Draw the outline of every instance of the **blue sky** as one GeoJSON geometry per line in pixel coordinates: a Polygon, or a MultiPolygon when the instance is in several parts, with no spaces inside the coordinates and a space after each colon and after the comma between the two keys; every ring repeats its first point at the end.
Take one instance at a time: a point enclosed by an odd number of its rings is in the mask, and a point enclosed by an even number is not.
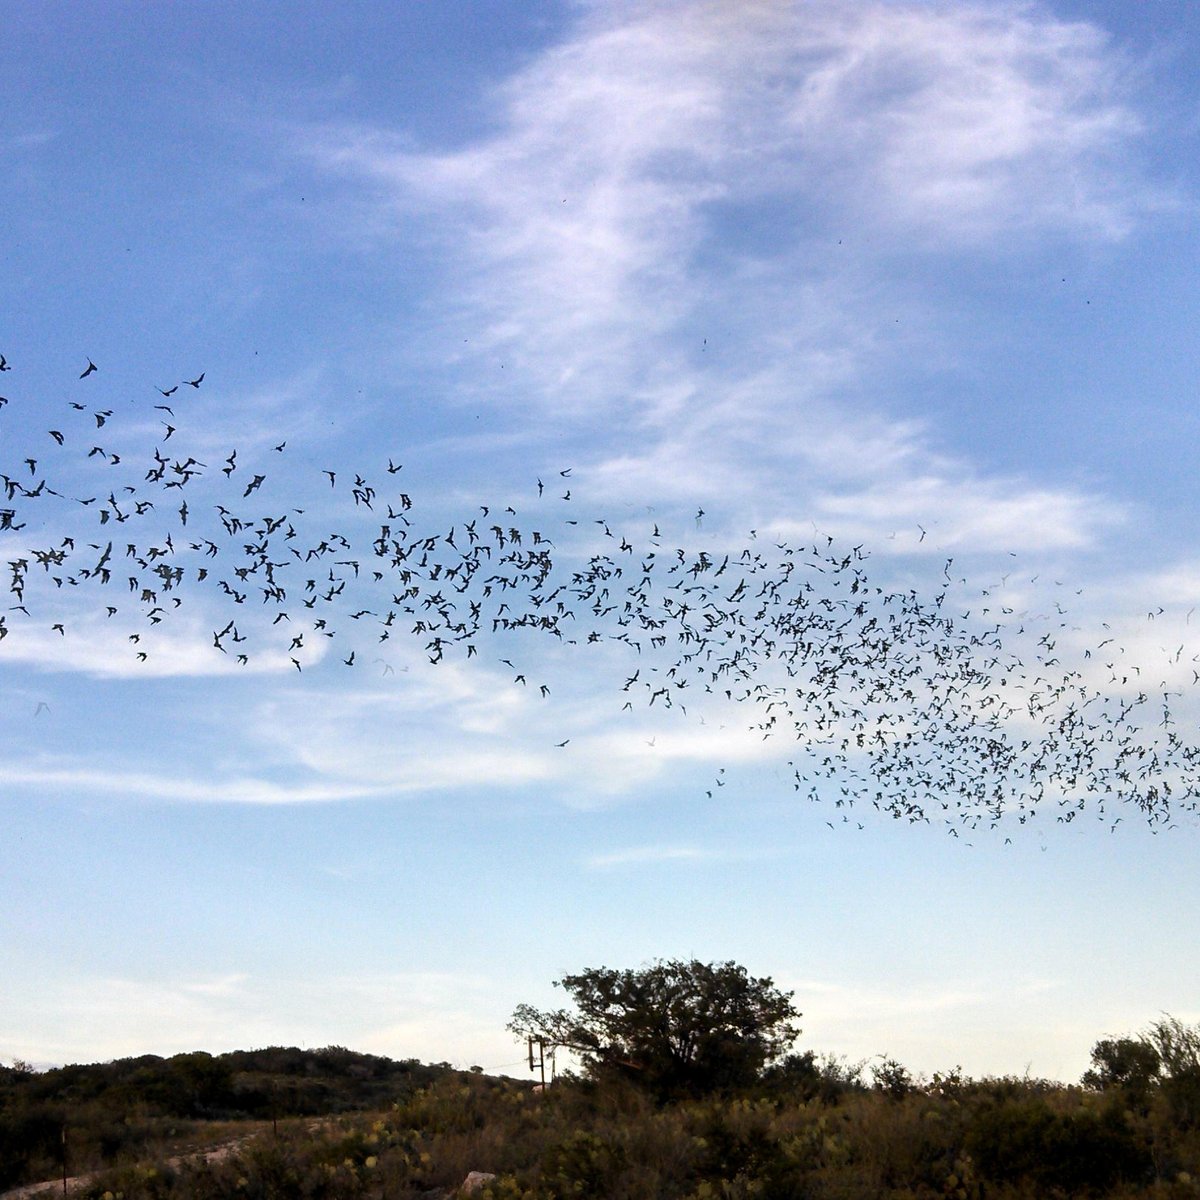
{"type": "MultiPolygon", "coordinates": [[[[1112,635],[1129,661],[1178,688],[1177,716],[1194,729],[1191,656],[1200,651],[1195,378],[1200,18],[1188,4],[863,3],[320,5],[165,6],[4,4],[0,349],[5,463],[35,454],[81,491],[113,476],[74,448],[85,434],[132,463],[161,441],[164,401],[190,454],[264,472],[263,499],[361,539],[372,526],[345,490],[355,472],[386,484],[389,459],[430,528],[448,529],[485,505],[559,523],[566,558],[588,551],[564,513],[693,548],[821,537],[863,546],[873,582],[931,592],[952,555],[963,596],[1001,588],[1017,610],[1069,609],[1062,653],[1100,687],[1084,649],[1112,635]],[[115,414],[100,428],[69,404],[115,414]],[[203,387],[156,394],[204,371],[203,387]]],[[[246,632],[264,650],[242,669],[211,646],[228,606],[198,586],[169,620],[145,632],[146,662],[94,601],[50,594],[0,642],[0,1057],[50,1062],[294,1042],[516,1070],[520,1053],[503,1027],[518,1002],[552,1003],[551,979],[589,965],[633,966],[658,956],[733,959],[795,991],[807,1046],[856,1060],[887,1053],[914,1068],[1077,1078],[1098,1038],[1141,1028],[1163,1011],[1197,1021],[1195,818],[1180,808],[1169,831],[1118,808],[964,834],[809,802],[793,790],[786,741],[760,738],[744,705],[621,709],[629,656],[496,639],[471,660],[429,665],[420,641],[309,640],[300,674],[261,616],[246,632]],[[552,687],[549,699],[517,686],[499,661],[516,648],[552,687]]],[[[93,518],[47,508],[38,538],[98,533],[93,518]]],[[[4,562],[27,551],[33,530],[1,534],[4,562]]]]}

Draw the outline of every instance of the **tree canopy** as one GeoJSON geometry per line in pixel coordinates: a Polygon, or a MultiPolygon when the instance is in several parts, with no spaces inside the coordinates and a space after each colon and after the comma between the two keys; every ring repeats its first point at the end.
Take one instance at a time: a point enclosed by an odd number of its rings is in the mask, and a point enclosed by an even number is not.
{"type": "Polygon", "coordinates": [[[756,1079],[764,1067],[787,1052],[800,1032],[791,993],[779,990],[770,978],[753,978],[737,963],[704,963],[694,960],[660,960],[639,969],[590,968],[554,981],[571,995],[575,1010],[542,1011],[524,1003],[516,1008],[508,1028],[518,1036],[540,1038],[548,1047],[568,1049],[578,1056],[586,1073],[594,1079],[625,1078],[661,1098],[707,1093],[745,1085],[756,1079]]]}

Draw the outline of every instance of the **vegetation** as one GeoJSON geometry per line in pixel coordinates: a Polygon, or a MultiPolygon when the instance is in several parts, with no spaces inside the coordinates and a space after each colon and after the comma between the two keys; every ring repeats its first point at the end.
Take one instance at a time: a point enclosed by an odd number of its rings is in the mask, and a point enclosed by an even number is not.
{"type": "Polygon", "coordinates": [[[332,1047],[312,1051],[275,1047],[215,1056],[200,1052],[164,1058],[150,1055],[91,1065],[72,1065],[38,1074],[22,1063],[0,1068],[0,1190],[24,1183],[49,1178],[62,1170],[64,1129],[67,1159],[71,1172],[91,1170],[107,1164],[151,1156],[168,1147],[210,1141],[252,1121],[267,1122],[290,1116],[314,1116],[384,1107],[451,1072],[449,1066],[424,1066],[413,1060],[402,1062],[332,1047]]]}
{"type": "Polygon", "coordinates": [[[555,982],[572,995],[576,1011],[539,1011],[526,1004],[518,1007],[508,1028],[514,1033],[542,1040],[547,1046],[574,1051],[592,1080],[624,1079],[662,1099],[702,1095],[755,1081],[767,1064],[779,1058],[799,1035],[791,993],[780,992],[769,978],[755,979],[736,963],[710,964],[669,960],[635,970],[592,968],[555,982]]]}
{"type": "Polygon", "coordinates": [[[146,1058],[37,1074],[19,1067],[0,1070],[0,1116],[6,1184],[56,1175],[62,1119],[67,1118],[70,1153],[92,1156],[69,1164],[73,1173],[100,1167],[75,1193],[79,1200],[401,1200],[450,1197],[472,1170],[495,1175],[478,1195],[487,1200],[849,1200],[865,1196],[891,1200],[1027,1200],[1063,1197],[1176,1200],[1200,1195],[1199,1030],[1167,1017],[1139,1036],[1097,1042],[1091,1069],[1076,1087],[1029,1078],[966,1079],[959,1070],[917,1079],[892,1059],[870,1066],[799,1052],[772,1060],[752,1079],[664,1100],[640,1082],[641,1074],[600,1071],[562,1077],[544,1092],[523,1081],[357,1055],[339,1048],[317,1051],[274,1049],[238,1055],[146,1058]],[[206,1160],[200,1152],[221,1142],[226,1153],[206,1160]]]}

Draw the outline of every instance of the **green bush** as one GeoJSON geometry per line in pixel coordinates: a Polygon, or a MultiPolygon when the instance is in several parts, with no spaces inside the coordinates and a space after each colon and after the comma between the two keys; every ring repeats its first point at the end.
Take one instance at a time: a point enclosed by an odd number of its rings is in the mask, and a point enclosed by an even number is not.
{"type": "MultiPolygon", "coordinates": [[[[1200,1126],[1190,1116],[1188,1060],[1182,1050],[1152,1091],[1147,1112],[1128,1104],[1128,1075],[1097,1091],[1014,1077],[972,1080],[956,1070],[917,1087],[904,1071],[902,1087],[864,1087],[856,1069],[810,1055],[796,1055],[736,1094],[663,1103],[644,1089],[621,1082],[562,1078],[543,1094],[524,1083],[470,1072],[407,1073],[409,1081],[391,1103],[369,1112],[279,1119],[222,1123],[165,1117],[125,1088],[140,1077],[158,1089],[164,1078],[184,1081],[193,1098],[220,1076],[205,1059],[128,1061],[101,1078],[87,1068],[29,1081],[0,1075],[0,1170],[5,1187],[29,1178],[54,1179],[61,1168],[61,1121],[69,1115],[69,1158],[73,1172],[103,1167],[75,1200],[419,1200],[448,1197],[473,1169],[498,1176],[480,1200],[916,1200],[1044,1200],[1049,1197],[1106,1196],[1114,1200],[1179,1200],[1200,1195],[1200,1126]],[[221,1142],[225,1156],[207,1163],[196,1152],[221,1142]],[[134,1106],[122,1117],[114,1098],[133,1094],[134,1106]]],[[[271,1077],[338,1088],[382,1069],[335,1048],[323,1061],[308,1052],[270,1057],[271,1077]]],[[[254,1064],[229,1062],[235,1083],[254,1064]]]]}
{"type": "Polygon", "coordinates": [[[894,1101],[902,1100],[914,1090],[916,1084],[910,1072],[901,1064],[893,1059],[885,1057],[879,1063],[872,1067],[872,1075],[875,1088],[894,1101]]]}
{"type": "Polygon", "coordinates": [[[588,1131],[580,1130],[570,1134],[561,1142],[551,1147],[545,1154],[542,1167],[542,1180],[546,1195],[566,1200],[579,1196],[615,1196],[618,1191],[617,1181],[628,1165],[623,1145],[588,1131]]]}
{"type": "Polygon", "coordinates": [[[1026,1182],[1078,1192],[1104,1190],[1122,1183],[1150,1179],[1154,1169],[1148,1148],[1118,1110],[1077,1107],[1070,1111],[1056,1111],[1043,1097],[1004,1100],[979,1112],[966,1130],[965,1147],[985,1178],[1001,1182],[1026,1182]]]}
{"type": "Polygon", "coordinates": [[[1103,1039],[1095,1044],[1091,1053],[1092,1068],[1083,1076],[1082,1082],[1085,1087],[1102,1091],[1117,1089],[1122,1091],[1131,1105],[1144,1109],[1148,1103],[1151,1090],[1158,1081],[1161,1067],[1161,1060],[1157,1049],[1144,1038],[1103,1039]]]}

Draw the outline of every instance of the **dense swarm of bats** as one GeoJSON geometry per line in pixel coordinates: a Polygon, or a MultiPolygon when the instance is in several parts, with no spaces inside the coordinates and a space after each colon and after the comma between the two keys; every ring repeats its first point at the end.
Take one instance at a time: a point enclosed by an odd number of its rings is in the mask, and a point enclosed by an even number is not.
{"type": "MultiPolygon", "coordinates": [[[[1146,686],[1110,636],[1084,652],[1091,670],[1060,660],[1066,609],[1037,615],[981,601],[965,612],[948,561],[940,585],[927,594],[885,589],[870,580],[866,551],[820,534],[801,546],[750,535],[740,546],[690,550],[667,541],[656,526],[632,531],[575,510],[570,467],[529,483],[530,517],[508,505],[479,505],[448,528],[427,525],[393,458],[373,469],[315,471],[310,495],[271,502],[270,478],[288,442],[248,455],[189,452],[186,398],[205,383],[203,371],[114,416],[100,396],[101,369],[90,359],[39,443],[16,450],[0,442],[0,558],[9,602],[0,611],[0,641],[38,623],[64,639],[82,616],[130,622],[130,655],[147,662],[154,630],[191,607],[222,614],[212,631],[212,652],[244,665],[264,651],[286,654],[296,669],[327,658],[350,669],[377,658],[382,642],[413,638],[432,663],[479,658],[511,668],[514,681],[547,698],[551,689],[512,658],[533,639],[552,639],[559,647],[621,646],[630,667],[615,704],[686,709],[694,695],[747,706],[762,737],[788,739],[795,790],[842,807],[866,803],[895,817],[975,827],[1050,811],[1063,823],[1086,811],[1132,804],[1156,827],[1178,810],[1195,811],[1200,787],[1200,747],[1176,726],[1167,682],[1146,686]],[[327,514],[331,499],[346,510],[342,531],[314,527],[308,501],[327,514]],[[148,442],[131,434],[149,422],[157,431],[148,442]]],[[[46,414],[43,400],[18,396],[12,403],[46,414]]]]}

